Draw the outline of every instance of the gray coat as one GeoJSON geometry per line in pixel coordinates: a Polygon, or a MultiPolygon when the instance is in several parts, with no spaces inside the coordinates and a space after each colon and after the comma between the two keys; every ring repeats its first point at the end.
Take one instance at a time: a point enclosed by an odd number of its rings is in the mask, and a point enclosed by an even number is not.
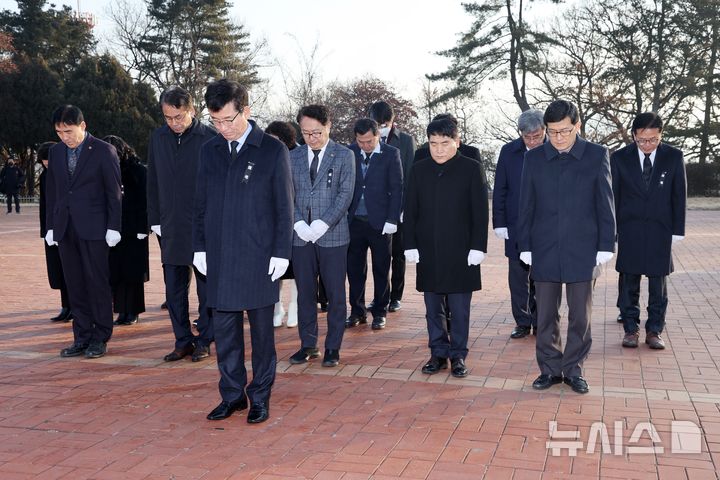
{"type": "MultiPolygon", "coordinates": [[[[314,220],[319,219],[326,223],[329,227],[328,231],[317,241],[317,245],[323,247],[335,247],[349,244],[350,240],[347,216],[353,195],[355,183],[355,164],[354,155],[351,150],[331,140],[328,143],[317,173],[315,184],[311,186],[308,157],[308,146],[304,145],[290,151],[290,158],[295,196],[295,206],[294,223],[304,220],[309,224],[314,220]]],[[[293,246],[303,246],[307,243],[293,233],[293,246]]]]}
{"type": "Polygon", "coordinates": [[[162,264],[179,265],[191,265],[193,257],[192,240],[192,213],[195,191],[200,149],[203,144],[216,136],[216,132],[212,127],[205,125],[194,119],[193,126],[179,138],[166,124],[155,130],[151,137],[148,150],[147,197],[148,222],[150,226],[161,225],[162,243],[161,254],[162,264]]]}

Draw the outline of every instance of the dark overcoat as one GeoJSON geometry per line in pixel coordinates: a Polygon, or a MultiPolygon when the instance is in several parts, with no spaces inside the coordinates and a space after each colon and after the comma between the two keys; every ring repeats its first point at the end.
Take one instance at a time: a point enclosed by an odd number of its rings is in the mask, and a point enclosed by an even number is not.
{"type": "Polygon", "coordinates": [[[637,146],[633,143],[615,152],[611,157],[613,189],[616,209],[618,241],[618,253],[616,268],[618,272],[650,276],[665,276],[673,271],[672,250],[672,235],[685,236],[686,198],[686,175],[682,151],[669,145],[660,144],[657,149],[649,187],[646,187],[642,177],[642,168],[637,146]]]}
{"type": "Polygon", "coordinates": [[[220,135],[203,145],[200,155],[193,223],[193,243],[195,252],[207,252],[207,301],[209,307],[227,311],[251,310],[272,305],[279,300],[279,281],[272,282],[268,270],[271,257],[290,259],[293,228],[293,190],[288,151],[284,144],[263,132],[252,120],[252,128],[235,161],[231,161],[228,142],[220,135]]]}
{"type": "MultiPolygon", "coordinates": [[[[45,251],[46,265],[49,283],[51,289],[61,289],[65,286],[62,266],[58,246],[54,245],[50,246],[43,241],[45,251]]],[[[39,211],[40,235],[43,240],[47,232],[46,225],[46,188],[47,170],[44,166],[42,172],[39,177],[39,211]]]]}
{"type": "Polygon", "coordinates": [[[180,136],[176,135],[166,124],[153,131],[148,148],[147,195],[148,222],[150,226],[160,225],[162,242],[161,254],[162,264],[179,265],[191,265],[193,260],[192,231],[192,217],[200,150],[203,144],[217,135],[213,128],[194,119],[191,127],[180,136]]]}
{"type": "Polygon", "coordinates": [[[518,227],[518,246],[521,252],[527,251],[532,253],[531,276],[535,281],[569,283],[590,281],[599,274],[596,264],[597,251],[614,252],[615,234],[615,222],[609,158],[607,148],[587,141],[578,136],[570,152],[561,154],[549,142],[526,153],[521,183],[520,204],[518,227]]]}
{"type": "Polygon", "coordinates": [[[148,234],[147,213],[147,194],[146,190],[147,172],[145,167],[133,159],[121,164],[121,175],[123,188],[122,209],[122,226],[121,241],[110,250],[110,284],[146,282],[149,278],[148,238],[138,239],[137,234],[148,234]]]}
{"type": "Polygon", "coordinates": [[[25,181],[25,176],[21,169],[16,165],[12,165],[5,165],[0,172],[0,185],[2,185],[3,193],[10,194],[17,194],[25,181]]]}
{"type": "Polygon", "coordinates": [[[414,162],[414,155],[416,147],[415,141],[412,136],[393,126],[387,139],[387,143],[400,151],[400,155],[403,177],[403,192],[406,191],[409,177],[409,173],[414,162]]]}
{"type": "Polygon", "coordinates": [[[480,266],[467,266],[468,253],[471,249],[487,252],[488,216],[488,196],[486,179],[480,163],[458,154],[443,164],[439,164],[431,159],[422,160],[412,166],[404,210],[405,249],[418,249],[420,260],[417,266],[416,285],[417,291],[442,293],[465,293],[481,289],[481,277],[480,266]]]}

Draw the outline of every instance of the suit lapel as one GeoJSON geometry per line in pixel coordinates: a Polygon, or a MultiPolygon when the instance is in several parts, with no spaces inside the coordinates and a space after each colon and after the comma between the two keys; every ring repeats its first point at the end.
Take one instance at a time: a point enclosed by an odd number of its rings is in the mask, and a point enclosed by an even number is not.
{"type": "Polygon", "coordinates": [[[659,187],[662,180],[663,184],[669,167],[665,153],[662,143],[657,149],[649,187],[648,192],[652,191],[659,187]]]}
{"type": "Polygon", "coordinates": [[[646,194],[648,190],[642,177],[642,170],[637,145],[633,142],[628,150],[625,160],[627,164],[626,166],[629,170],[631,177],[638,188],[642,192],[646,194]]]}
{"type": "MultiPolygon", "coordinates": [[[[94,138],[92,135],[88,134],[83,147],[79,158],[78,159],[74,174],[70,180],[70,185],[72,185],[80,175],[83,169],[88,161],[89,157],[92,155],[94,146],[94,138]]],[[[66,172],[67,170],[67,161],[66,164],[66,172]]]]}
{"type": "Polygon", "coordinates": [[[298,179],[299,182],[309,191],[312,187],[310,181],[309,172],[308,153],[309,147],[305,144],[294,149],[293,151],[298,153],[290,156],[295,158],[294,164],[292,165],[293,173],[298,179]]]}

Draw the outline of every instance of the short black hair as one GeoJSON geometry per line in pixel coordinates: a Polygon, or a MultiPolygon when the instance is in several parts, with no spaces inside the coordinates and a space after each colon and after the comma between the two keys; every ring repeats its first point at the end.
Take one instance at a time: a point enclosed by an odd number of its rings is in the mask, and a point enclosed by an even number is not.
{"type": "Polygon", "coordinates": [[[574,126],[579,121],[579,113],[577,107],[571,102],[564,100],[555,100],[549,104],[544,113],[543,117],[543,121],[546,126],[549,123],[559,122],[568,117],[574,126]]]}
{"type": "Polygon", "coordinates": [[[126,162],[137,158],[135,150],[125,141],[121,137],[113,135],[107,135],[102,140],[114,146],[116,149],[118,157],[121,163],[125,163],[126,162]]]}
{"type": "Polygon", "coordinates": [[[161,106],[164,104],[179,109],[190,109],[193,105],[193,98],[191,94],[181,87],[174,85],[167,88],[161,93],[159,101],[161,106]]]}
{"type": "Polygon", "coordinates": [[[220,110],[232,101],[237,111],[240,112],[245,107],[249,105],[249,97],[247,89],[242,85],[236,81],[225,79],[221,79],[210,83],[207,87],[204,97],[207,108],[212,112],[216,112],[220,110]]]}
{"type": "Polygon", "coordinates": [[[59,107],[52,113],[52,121],[53,125],[63,124],[70,125],[79,125],[85,120],[82,112],[77,106],[67,104],[59,107]]]}
{"type": "Polygon", "coordinates": [[[459,125],[457,120],[452,114],[448,113],[440,113],[442,114],[438,114],[434,117],[433,117],[432,121],[441,120],[448,120],[457,126],[459,125]]]}
{"type": "Polygon", "coordinates": [[[292,125],[287,122],[281,121],[273,121],[266,127],[265,132],[267,134],[276,136],[286,145],[289,150],[291,150],[297,146],[296,137],[296,131],[292,125]]]}
{"type": "Polygon", "coordinates": [[[636,116],[632,124],[632,134],[635,135],[637,130],[644,129],[652,129],[657,128],[661,133],[663,128],[663,120],[657,113],[653,112],[645,112],[636,116]]]}
{"type": "Polygon", "coordinates": [[[368,111],[368,116],[374,120],[379,124],[384,124],[389,122],[393,120],[395,115],[393,108],[390,104],[385,101],[380,100],[376,102],[371,105],[368,111]]]}
{"type": "Polygon", "coordinates": [[[429,123],[426,130],[428,138],[433,135],[444,136],[449,137],[455,139],[458,135],[458,129],[457,124],[446,118],[442,118],[444,119],[434,120],[429,123]]]}
{"type": "Polygon", "coordinates": [[[42,160],[49,160],[49,152],[50,148],[57,142],[52,141],[48,141],[43,143],[39,145],[37,152],[37,161],[42,163],[42,160]]]}
{"type": "Polygon", "coordinates": [[[330,120],[330,115],[328,109],[324,105],[312,104],[311,105],[303,106],[299,111],[297,115],[296,119],[298,123],[301,121],[302,117],[306,117],[311,118],[316,120],[324,126],[327,125],[330,120]]]}
{"type": "Polygon", "coordinates": [[[378,135],[379,131],[379,127],[378,122],[370,118],[361,118],[355,122],[353,130],[355,135],[363,135],[371,131],[374,136],[378,135]]]}

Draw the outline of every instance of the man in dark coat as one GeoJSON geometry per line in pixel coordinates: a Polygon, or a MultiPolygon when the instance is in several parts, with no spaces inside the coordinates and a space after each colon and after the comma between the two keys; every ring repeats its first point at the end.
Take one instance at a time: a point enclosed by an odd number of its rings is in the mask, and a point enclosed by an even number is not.
{"type": "MultiPolygon", "coordinates": [[[[388,103],[381,100],[372,104],[367,115],[379,124],[381,142],[397,148],[400,152],[403,178],[403,195],[405,194],[410,170],[412,166],[416,147],[415,141],[412,136],[400,129],[395,122],[395,113],[393,107],[388,103]]],[[[391,260],[390,299],[388,311],[395,312],[402,307],[401,302],[404,291],[406,265],[404,255],[403,227],[401,221],[397,226],[397,231],[392,234],[391,260]]]]}
{"type": "Polygon", "coordinates": [[[7,214],[12,213],[12,203],[14,198],[16,213],[20,214],[19,195],[19,191],[26,177],[17,165],[11,157],[7,162],[6,166],[0,171],[0,185],[2,185],[3,192],[6,196],[7,204],[7,214]]]}
{"type": "Polygon", "coordinates": [[[654,349],[665,349],[665,343],[659,335],[663,332],[668,301],[666,284],[668,275],[673,272],[672,245],[685,237],[686,196],[686,181],[685,168],[682,151],[662,142],[663,120],[655,113],[650,112],[637,115],[632,124],[633,143],[615,152],[611,157],[613,189],[615,202],[618,236],[618,254],[616,269],[622,277],[618,300],[625,333],[622,345],[629,348],[638,347],[640,315],[639,301],[640,281],[643,275],[648,277],[648,300],[645,343],[654,349]]]}
{"type": "Polygon", "coordinates": [[[372,329],[377,330],[383,329],[386,324],[386,314],[390,300],[389,275],[391,256],[391,236],[396,233],[401,209],[403,177],[399,149],[380,142],[380,133],[378,123],[368,117],[357,121],[354,127],[356,142],[349,147],[354,153],[356,166],[354,195],[348,214],[350,237],[347,268],[351,313],[345,323],[346,328],[353,327],[366,322],[365,290],[367,273],[367,250],[371,249],[374,292],[371,312],[373,317],[372,329]]]}
{"type": "Polygon", "coordinates": [[[194,265],[208,277],[208,304],[213,310],[218,366],[221,377],[219,385],[222,402],[206,417],[211,420],[219,420],[248,407],[248,397],[251,403],[247,423],[259,423],[268,419],[271,388],[274,382],[277,359],[274,342],[273,312],[275,303],[279,300],[279,280],[287,269],[291,253],[293,211],[293,197],[288,150],[282,142],[266,134],[250,119],[247,90],[237,82],[222,79],[208,84],[205,99],[213,123],[221,135],[202,146],[197,182],[197,192],[193,218],[194,265]],[[247,372],[244,364],[243,311],[248,315],[251,336],[253,380],[247,385],[247,372]]]}
{"type": "Polygon", "coordinates": [[[593,280],[599,273],[598,266],[610,260],[613,256],[615,237],[615,224],[608,152],[605,147],[591,143],[579,137],[580,120],[578,110],[572,103],[558,99],[549,105],[543,115],[549,142],[526,153],[522,175],[518,227],[518,246],[521,260],[531,266],[531,275],[536,287],[537,319],[536,355],[541,374],[533,383],[533,388],[543,390],[563,381],[578,393],[586,393],[590,390],[582,374],[582,365],[590,350],[592,342],[590,328],[593,280]],[[561,343],[559,309],[563,284],[565,284],[569,312],[567,342],[563,352],[561,343]]]}
{"type": "Polygon", "coordinates": [[[508,259],[508,283],[510,291],[512,315],[516,323],[510,338],[524,338],[537,328],[534,284],[530,277],[530,267],[520,260],[517,245],[517,225],[521,179],[526,151],[545,143],[545,127],[543,123],[543,112],[533,109],[522,112],[518,120],[518,129],[521,137],[506,144],[501,149],[496,167],[492,203],[493,216],[492,220],[495,235],[505,241],[505,255],[508,259]]]}
{"type": "Polygon", "coordinates": [[[421,370],[427,374],[434,374],[447,367],[448,357],[451,361],[451,374],[457,378],[468,375],[464,360],[468,352],[469,318],[472,292],[481,289],[480,263],[484,260],[487,249],[488,207],[487,183],[481,163],[458,154],[457,139],[457,126],[447,118],[429,123],[427,130],[431,158],[423,160],[413,166],[404,209],[406,260],[417,264],[417,290],[424,293],[431,357],[421,370]],[[453,314],[449,335],[445,320],[443,302],[446,295],[453,314]]]}
{"type": "Polygon", "coordinates": [[[55,110],[52,120],[61,142],[50,148],[46,188],[47,198],[46,241],[49,245],[58,244],[71,307],[74,317],[73,327],[74,343],[60,352],[63,357],[83,356],[90,358],[102,357],[106,352],[106,345],[112,334],[112,298],[109,280],[109,247],[114,247],[120,240],[121,218],[121,184],[118,158],[114,147],[88,134],[82,112],[76,106],[64,105],[55,110]]]}
{"type": "Polygon", "coordinates": [[[203,124],[196,119],[192,96],[181,87],[171,86],[161,94],[160,103],[166,123],[152,133],[148,150],[147,191],[148,221],[153,232],[162,239],[161,250],[167,305],[175,338],[175,349],[164,357],[164,361],[176,361],[191,355],[194,362],[210,356],[210,343],[214,340],[212,317],[206,303],[206,277],[192,267],[193,254],[192,239],[192,210],[194,201],[200,149],[203,144],[216,136],[216,131],[211,127],[203,124]],[[199,316],[197,323],[198,337],[194,337],[190,324],[188,295],[192,270],[195,274],[199,316]]]}

